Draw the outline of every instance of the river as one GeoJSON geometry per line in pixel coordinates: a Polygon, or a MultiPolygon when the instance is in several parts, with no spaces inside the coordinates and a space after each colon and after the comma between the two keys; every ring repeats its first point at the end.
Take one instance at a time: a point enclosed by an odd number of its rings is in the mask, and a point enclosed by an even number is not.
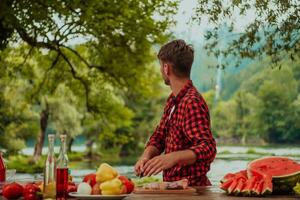
{"type": "MultiPolygon", "coordinates": [[[[217,156],[215,160],[212,164],[208,175],[213,185],[218,185],[220,179],[227,173],[231,172],[235,172],[246,168],[248,161],[264,156],[268,156],[272,155],[277,156],[286,156],[296,160],[296,161],[300,162],[300,147],[290,146],[279,146],[259,147],[237,146],[219,146],[217,156]]],[[[75,182],[80,182],[83,176],[88,173],[95,172],[96,169],[91,169],[85,168],[81,166],[81,170],[75,167],[71,168],[71,173],[74,178],[75,182]]],[[[126,175],[135,179],[135,175],[133,173],[133,166],[125,166],[122,165],[118,166],[114,166],[120,173],[126,175]]],[[[15,179],[18,181],[29,181],[35,179],[42,179],[41,174],[35,174],[34,176],[29,174],[21,174],[17,173],[15,179]]],[[[75,151],[84,151],[86,147],[82,146],[76,146],[72,149],[75,151]]],[[[23,154],[32,154],[33,150],[32,148],[28,148],[23,150],[23,154]]],[[[162,177],[159,174],[158,177],[162,177]]]]}

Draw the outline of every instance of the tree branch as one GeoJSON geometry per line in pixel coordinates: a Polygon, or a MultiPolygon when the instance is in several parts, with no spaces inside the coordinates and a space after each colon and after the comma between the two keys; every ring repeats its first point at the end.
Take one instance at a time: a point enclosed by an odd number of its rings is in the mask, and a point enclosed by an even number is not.
{"type": "Polygon", "coordinates": [[[89,63],[88,62],[85,58],[84,58],[75,50],[67,46],[62,46],[65,48],[70,51],[78,57],[87,67],[91,69],[94,68],[108,75],[120,86],[125,85],[120,81],[119,77],[114,74],[108,71],[110,70],[106,69],[108,68],[103,66],[97,65],[93,65],[89,63]]]}
{"type": "MultiPolygon", "coordinates": [[[[73,78],[79,81],[83,86],[85,91],[86,105],[88,111],[92,111],[93,109],[91,105],[89,103],[89,90],[90,90],[88,82],[82,77],[78,76],[78,75],[74,67],[66,55],[62,52],[61,47],[63,47],[67,49],[77,56],[85,65],[91,69],[94,68],[109,76],[111,78],[120,86],[124,85],[125,84],[121,82],[120,77],[116,76],[113,72],[110,72],[107,68],[103,66],[93,65],[89,64],[87,60],[81,56],[78,52],[71,48],[63,45],[59,44],[59,41],[53,40],[55,41],[49,42],[37,41],[36,37],[32,37],[27,33],[25,29],[20,26],[17,26],[16,30],[22,39],[26,42],[33,47],[44,48],[55,51],[65,60],[67,64],[70,68],[73,78]]],[[[57,61],[55,61],[49,69],[54,68],[55,65],[57,61]]],[[[38,91],[39,92],[40,88],[38,91]]]]}
{"type": "Polygon", "coordinates": [[[74,67],[70,61],[64,53],[59,49],[57,50],[62,57],[66,62],[70,68],[73,78],[77,80],[83,85],[85,92],[86,105],[87,109],[89,112],[93,110],[92,109],[90,105],[89,104],[89,90],[90,90],[88,82],[82,77],[78,76],[76,71],[74,67]]]}
{"type": "Polygon", "coordinates": [[[30,51],[29,49],[28,55],[27,53],[22,64],[20,65],[22,66],[26,63],[28,58],[29,58],[29,56],[34,48],[34,46],[31,46],[30,51]]]}
{"type": "Polygon", "coordinates": [[[57,54],[56,58],[54,60],[51,65],[46,71],[44,75],[43,79],[36,92],[35,92],[31,95],[31,99],[38,94],[39,94],[46,81],[47,77],[48,78],[47,76],[51,69],[52,70],[58,62],[59,60],[60,54],[57,54]]]}
{"type": "Polygon", "coordinates": [[[35,39],[37,38],[34,38],[29,35],[28,34],[23,28],[19,27],[16,28],[16,29],[21,38],[30,45],[36,47],[41,48],[45,48],[50,50],[54,50],[56,51],[58,50],[58,46],[59,46],[58,42],[56,43],[52,42],[54,43],[40,42],[35,39]]]}

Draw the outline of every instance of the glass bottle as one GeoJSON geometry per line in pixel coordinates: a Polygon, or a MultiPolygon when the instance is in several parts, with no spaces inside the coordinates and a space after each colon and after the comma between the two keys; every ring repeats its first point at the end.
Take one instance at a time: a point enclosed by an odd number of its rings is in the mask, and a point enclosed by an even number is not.
{"type": "Polygon", "coordinates": [[[55,135],[51,134],[49,134],[48,137],[49,144],[48,151],[47,159],[46,159],[44,171],[44,198],[55,198],[56,192],[56,185],[55,181],[56,181],[55,177],[56,169],[56,164],[54,151],[54,147],[55,135]]]}
{"type": "Polygon", "coordinates": [[[61,145],[58,159],[57,160],[56,179],[56,199],[59,200],[66,200],[67,198],[68,177],[68,159],[66,151],[66,135],[60,135],[61,145]]]}
{"type": "Polygon", "coordinates": [[[2,156],[2,152],[0,150],[0,182],[5,182],[6,180],[6,166],[4,160],[2,156]]]}

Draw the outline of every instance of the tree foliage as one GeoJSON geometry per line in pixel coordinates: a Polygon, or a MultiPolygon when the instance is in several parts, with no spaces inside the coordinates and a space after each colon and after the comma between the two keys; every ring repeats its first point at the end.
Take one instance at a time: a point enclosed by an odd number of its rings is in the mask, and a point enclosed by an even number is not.
{"type": "MultiPolygon", "coordinates": [[[[70,79],[69,81],[77,85],[85,98],[87,109],[91,111],[97,110],[90,99],[94,92],[95,92],[91,85],[91,78],[98,79],[104,79],[115,87],[117,87],[125,91],[131,89],[138,89],[138,87],[134,87],[144,73],[145,69],[145,64],[149,63],[152,59],[150,52],[152,45],[163,41],[166,37],[166,28],[171,22],[169,17],[177,3],[166,0],[144,1],[131,0],[117,3],[114,1],[84,1],[79,0],[75,1],[47,1],[39,0],[37,1],[5,1],[1,3],[1,24],[3,33],[1,39],[2,48],[5,48],[8,42],[17,42],[21,40],[27,43],[31,48],[28,52],[29,57],[33,48],[40,48],[50,50],[52,52],[52,58],[49,65],[44,79],[49,79],[48,74],[51,73],[57,76],[61,75],[63,70],[64,75],[70,79]],[[70,45],[76,38],[80,38],[84,41],[76,41],[86,44],[82,47],[70,45]],[[161,16],[161,20],[155,20],[153,15],[158,14],[161,16]],[[57,67],[57,62],[65,62],[64,67],[57,67]]],[[[44,82],[41,82],[41,88],[44,82]]]]}
{"type": "Polygon", "coordinates": [[[198,4],[194,18],[201,21],[202,19],[207,18],[214,24],[214,28],[208,31],[206,37],[209,41],[206,47],[209,51],[217,56],[231,56],[240,58],[236,63],[238,66],[242,58],[259,58],[270,57],[273,65],[281,66],[282,61],[286,58],[293,60],[299,58],[300,46],[300,36],[299,38],[300,25],[299,21],[300,17],[300,2],[291,0],[271,0],[273,1],[263,0],[250,1],[242,0],[224,1],[220,0],[212,1],[202,0],[198,0],[198,4]],[[225,49],[217,48],[220,43],[220,39],[224,36],[224,32],[220,29],[224,29],[224,22],[228,22],[227,36],[234,36],[227,39],[228,44],[225,49]],[[240,26],[244,18],[245,31],[237,32],[237,26],[240,26]],[[241,23],[236,23],[238,21],[241,23]]]}
{"type": "MultiPolygon", "coordinates": [[[[239,85],[229,98],[227,97],[219,102],[212,110],[212,125],[214,133],[221,139],[233,139],[233,142],[239,142],[246,144],[253,139],[257,140],[259,137],[268,143],[298,143],[300,138],[298,122],[300,120],[299,115],[299,78],[297,75],[299,72],[299,68],[294,66],[299,65],[299,61],[292,63],[289,60],[284,63],[281,70],[268,68],[260,68],[256,63],[241,71],[237,84],[239,85]],[[247,81],[244,77],[248,77],[247,81]]],[[[229,75],[225,81],[230,82],[231,78],[229,75]]],[[[227,90],[231,90],[230,86],[227,90]]],[[[222,93],[227,94],[228,92],[222,93]]]]}
{"type": "MultiPolygon", "coordinates": [[[[26,84],[22,96],[24,102],[29,106],[29,110],[40,116],[40,131],[37,145],[42,146],[46,129],[49,125],[59,132],[69,132],[71,138],[82,131],[88,137],[95,138],[97,144],[106,141],[116,142],[118,145],[127,141],[128,135],[123,138],[123,132],[131,125],[134,114],[126,101],[127,96],[133,96],[131,102],[146,96],[154,89],[153,84],[158,74],[153,65],[154,56],[152,49],[153,45],[163,43],[169,36],[167,29],[173,22],[170,16],[175,13],[177,2],[168,0],[139,1],[135,0],[125,1],[77,1],[17,1],[3,0],[0,5],[0,23],[1,71],[6,74],[7,80],[5,87],[15,81],[23,80],[26,84]],[[122,135],[122,139],[115,135],[122,135]]],[[[17,99],[20,92],[15,95],[17,99]]]]}

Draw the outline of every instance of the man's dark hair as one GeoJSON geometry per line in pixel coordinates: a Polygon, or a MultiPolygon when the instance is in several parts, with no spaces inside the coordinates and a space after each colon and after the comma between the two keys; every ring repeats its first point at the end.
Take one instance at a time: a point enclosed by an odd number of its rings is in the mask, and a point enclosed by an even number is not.
{"type": "Polygon", "coordinates": [[[181,40],[174,40],[162,46],[157,56],[160,61],[164,62],[171,63],[174,74],[180,77],[189,77],[190,75],[191,67],[193,63],[194,57],[194,50],[192,46],[185,43],[185,41],[180,39],[181,40]]]}

